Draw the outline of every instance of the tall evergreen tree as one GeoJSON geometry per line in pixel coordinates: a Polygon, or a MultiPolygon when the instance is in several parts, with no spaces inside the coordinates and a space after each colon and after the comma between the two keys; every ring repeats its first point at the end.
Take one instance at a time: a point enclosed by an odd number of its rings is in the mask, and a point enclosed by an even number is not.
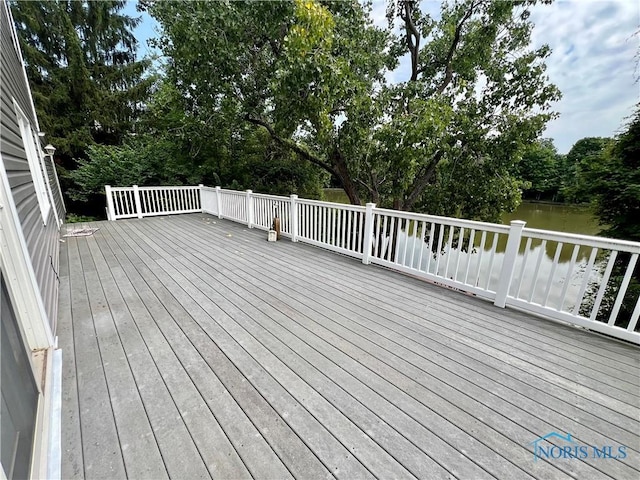
{"type": "Polygon", "coordinates": [[[132,31],[140,20],[123,14],[125,0],[82,1],[59,0],[55,1],[14,1],[11,5],[41,127],[47,134],[47,140],[57,147],[57,154],[66,168],[74,168],[76,158],[85,158],[88,146],[94,143],[107,144],[119,144],[125,135],[133,129],[141,106],[148,98],[153,80],[144,76],[149,60],[136,61],[137,42],[132,31]]]}

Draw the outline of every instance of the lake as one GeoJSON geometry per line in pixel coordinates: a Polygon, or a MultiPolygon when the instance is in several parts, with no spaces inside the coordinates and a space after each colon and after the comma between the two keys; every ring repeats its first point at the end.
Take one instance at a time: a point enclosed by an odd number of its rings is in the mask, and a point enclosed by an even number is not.
{"type": "MultiPolygon", "coordinates": [[[[508,224],[513,220],[521,220],[527,222],[527,227],[531,228],[551,230],[563,232],[590,235],[597,235],[600,230],[597,220],[588,206],[525,202],[519,206],[517,210],[511,213],[503,214],[502,223],[508,224]]],[[[342,189],[336,188],[328,188],[323,190],[326,201],[337,203],[349,203],[348,198],[342,189]]]]}
{"type": "MultiPolygon", "coordinates": [[[[577,299],[591,248],[580,248],[572,273],[567,271],[571,258],[573,246],[564,244],[558,256],[558,265],[555,269],[552,262],[556,254],[557,243],[548,241],[543,246],[541,241],[533,241],[530,246],[523,274],[520,296],[531,297],[534,302],[543,303],[562,310],[570,310],[577,299]],[[561,293],[568,278],[568,283],[566,299],[561,306],[561,293]],[[548,294],[546,290],[547,280],[552,277],[552,285],[548,294]],[[536,269],[536,262],[539,258],[541,263],[536,269]]],[[[490,255],[480,255],[479,235],[475,237],[473,248],[459,251],[454,247],[450,253],[444,246],[439,262],[433,254],[429,255],[427,245],[407,232],[400,230],[397,240],[397,247],[400,252],[410,251],[402,257],[414,259],[410,267],[453,278],[464,278],[467,263],[475,265],[479,285],[488,284],[491,289],[497,287],[506,241],[505,234],[498,237],[494,268],[489,268],[490,255]],[[449,255],[459,267],[460,271],[442,271],[449,255]],[[417,264],[417,258],[421,258],[421,265],[417,264]]],[[[587,235],[596,235],[600,230],[597,220],[588,207],[570,205],[523,202],[516,211],[503,216],[502,223],[507,225],[513,220],[523,220],[529,228],[550,230],[587,235]]],[[[339,189],[325,189],[325,198],[330,202],[348,203],[344,192],[339,189]]],[[[525,241],[521,244],[515,272],[519,273],[525,260],[525,241]]],[[[595,281],[601,274],[603,258],[599,258],[595,267],[590,273],[590,281],[595,281]]],[[[483,251],[490,252],[492,235],[488,235],[483,251]]],[[[468,243],[469,231],[465,234],[468,243]]]]}

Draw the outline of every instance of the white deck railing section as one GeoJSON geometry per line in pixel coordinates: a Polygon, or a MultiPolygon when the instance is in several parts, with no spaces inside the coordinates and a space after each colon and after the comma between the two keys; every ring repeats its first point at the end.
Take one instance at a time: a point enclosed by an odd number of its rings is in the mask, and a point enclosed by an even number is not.
{"type": "Polygon", "coordinates": [[[135,185],[131,187],[112,187],[108,185],[105,187],[107,202],[107,219],[114,220],[128,218],[153,216],[173,214],[193,213],[202,212],[200,200],[200,186],[173,186],[151,187],[139,187],[135,185]]]}
{"type": "Polygon", "coordinates": [[[250,228],[271,229],[275,218],[280,218],[281,234],[295,242],[304,242],[360,259],[366,264],[373,263],[403,272],[489,300],[499,307],[509,306],[545,317],[566,322],[640,344],[638,320],[640,313],[640,298],[628,290],[640,252],[640,243],[525,228],[525,222],[513,221],[510,226],[376,208],[375,204],[359,206],[300,199],[295,195],[285,197],[207,187],[139,187],[113,188],[106,186],[109,220],[156,215],[203,212],[245,224],[250,228]],[[620,316],[622,306],[635,305],[631,315],[620,316]],[[622,276],[612,274],[622,268],[622,276]]]}

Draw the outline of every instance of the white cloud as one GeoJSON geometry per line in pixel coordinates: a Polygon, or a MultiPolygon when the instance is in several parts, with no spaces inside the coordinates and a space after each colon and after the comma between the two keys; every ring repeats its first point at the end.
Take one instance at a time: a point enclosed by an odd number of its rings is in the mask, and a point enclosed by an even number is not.
{"type": "MultiPolygon", "coordinates": [[[[559,118],[549,123],[544,136],[553,138],[560,153],[566,153],[578,139],[589,136],[611,136],[619,131],[640,100],[640,83],[635,83],[639,73],[636,68],[636,56],[640,51],[640,35],[638,31],[640,23],[640,2],[632,0],[557,0],[552,5],[537,5],[532,10],[531,20],[536,24],[532,34],[532,43],[535,48],[548,43],[553,52],[547,61],[547,72],[551,81],[560,88],[564,98],[554,105],[554,110],[560,114],[559,118]]],[[[387,79],[392,82],[406,81],[409,77],[409,57],[405,56],[396,70],[387,74],[387,79]]],[[[378,0],[373,2],[372,14],[376,25],[386,26],[385,12],[387,1],[378,0]]],[[[428,11],[437,18],[441,2],[436,0],[422,0],[421,8],[428,11]]]]}
{"type": "Polygon", "coordinates": [[[575,0],[570,1],[558,1],[551,5],[541,5],[533,8],[531,18],[535,25],[532,38],[533,46],[547,44],[554,50],[547,62],[549,78],[562,90],[563,97],[554,107],[561,117],[549,124],[545,136],[554,138],[558,150],[565,154],[578,139],[589,136],[611,136],[618,132],[640,99],[639,86],[636,82],[636,59],[640,38],[637,34],[640,17],[640,3],[630,0],[575,0]]]}

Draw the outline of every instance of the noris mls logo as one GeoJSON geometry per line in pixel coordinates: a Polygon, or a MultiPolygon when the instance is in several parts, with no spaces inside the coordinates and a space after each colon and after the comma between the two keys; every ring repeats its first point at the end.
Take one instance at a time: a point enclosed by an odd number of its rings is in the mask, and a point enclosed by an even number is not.
{"type": "Polygon", "coordinates": [[[627,457],[627,447],[623,445],[604,445],[598,446],[582,444],[575,441],[570,433],[562,434],[555,432],[551,432],[538,438],[529,444],[534,447],[534,461],[541,459],[584,459],[588,458],[601,459],[623,459],[627,457]],[[552,439],[554,443],[550,443],[552,439]]]}

